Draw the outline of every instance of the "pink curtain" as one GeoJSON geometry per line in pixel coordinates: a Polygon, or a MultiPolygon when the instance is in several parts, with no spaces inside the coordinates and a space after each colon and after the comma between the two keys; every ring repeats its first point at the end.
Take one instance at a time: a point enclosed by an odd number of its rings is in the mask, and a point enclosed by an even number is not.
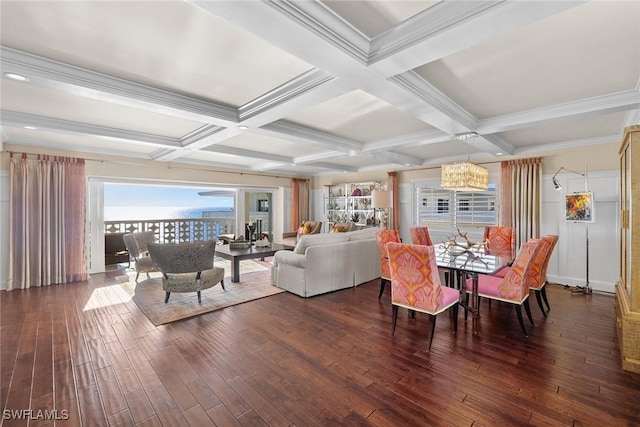
{"type": "Polygon", "coordinates": [[[11,152],[9,173],[10,189],[10,230],[8,290],[87,280],[88,274],[85,245],[85,221],[86,185],[84,160],[62,157],[38,156],[37,160],[28,159],[25,153],[18,160],[11,152]]]}
{"type": "Polygon", "coordinates": [[[291,222],[290,226],[292,231],[296,231],[303,221],[310,220],[309,216],[310,212],[310,199],[309,180],[307,179],[292,178],[291,211],[291,222]]]}
{"type": "Polygon", "coordinates": [[[517,248],[530,238],[538,238],[540,234],[541,210],[541,192],[542,158],[529,158],[501,162],[501,169],[500,200],[501,205],[499,221],[500,225],[515,227],[515,243],[517,248]]]}

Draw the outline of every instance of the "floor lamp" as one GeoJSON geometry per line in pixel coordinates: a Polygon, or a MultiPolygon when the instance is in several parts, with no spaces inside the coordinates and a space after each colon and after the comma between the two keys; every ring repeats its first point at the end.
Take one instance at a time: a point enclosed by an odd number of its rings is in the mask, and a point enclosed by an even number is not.
{"type": "Polygon", "coordinates": [[[388,222],[388,215],[386,209],[392,207],[392,191],[372,190],[372,208],[375,210],[379,208],[382,212],[380,220],[382,229],[386,229],[388,222]]]}
{"type": "Polygon", "coordinates": [[[580,222],[584,222],[586,229],[586,282],[584,287],[578,286],[572,292],[572,294],[592,295],[589,279],[589,222],[593,222],[594,218],[594,207],[592,194],[588,191],[588,179],[587,166],[585,165],[584,173],[572,171],[561,166],[551,179],[556,190],[561,190],[562,188],[556,177],[562,170],[580,175],[584,177],[585,187],[585,192],[569,194],[565,195],[565,216],[567,221],[580,222]],[[572,207],[576,207],[576,211],[573,211],[572,207]],[[575,212],[579,212],[578,216],[575,212]]]}

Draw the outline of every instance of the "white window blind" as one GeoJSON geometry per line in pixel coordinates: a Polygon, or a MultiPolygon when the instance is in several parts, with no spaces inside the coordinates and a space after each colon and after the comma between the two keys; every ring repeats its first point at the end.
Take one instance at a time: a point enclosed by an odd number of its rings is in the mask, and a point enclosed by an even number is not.
{"type": "Polygon", "coordinates": [[[462,225],[468,226],[473,225],[493,225],[497,223],[496,204],[496,195],[495,184],[490,184],[487,192],[455,192],[437,188],[417,187],[416,200],[418,225],[427,224],[436,224],[457,226],[462,225]]]}

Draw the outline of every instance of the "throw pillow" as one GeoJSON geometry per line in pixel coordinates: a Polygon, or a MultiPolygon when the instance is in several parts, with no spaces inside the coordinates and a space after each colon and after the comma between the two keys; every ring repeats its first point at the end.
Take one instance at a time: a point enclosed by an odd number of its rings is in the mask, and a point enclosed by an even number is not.
{"type": "Polygon", "coordinates": [[[302,229],[302,234],[309,234],[310,230],[309,226],[305,224],[302,229]]]}

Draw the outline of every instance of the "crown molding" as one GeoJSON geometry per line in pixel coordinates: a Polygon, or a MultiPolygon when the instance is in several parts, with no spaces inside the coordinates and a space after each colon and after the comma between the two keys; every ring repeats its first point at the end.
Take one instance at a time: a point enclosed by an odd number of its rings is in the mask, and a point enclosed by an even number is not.
{"type": "MultiPolygon", "coordinates": [[[[12,136],[11,140],[5,141],[7,144],[50,150],[59,150],[71,153],[80,153],[76,157],[81,157],[87,160],[98,160],[88,158],[87,153],[92,154],[98,154],[111,157],[116,156],[123,158],[129,158],[150,160],[152,158],[146,153],[135,152],[120,150],[115,150],[111,148],[81,145],[66,145],[63,147],[46,141],[41,138],[24,137],[14,138],[12,136]]],[[[21,149],[14,148],[15,151],[21,151],[21,149]]]]}
{"type": "Polygon", "coordinates": [[[328,148],[332,150],[336,150],[344,152],[348,152],[355,150],[359,152],[362,148],[362,144],[358,142],[319,131],[302,126],[280,120],[261,127],[257,132],[270,134],[274,133],[281,137],[285,134],[287,139],[314,143],[328,148]]]}
{"type": "Polygon", "coordinates": [[[453,137],[446,133],[436,129],[433,130],[430,130],[408,134],[367,143],[363,145],[362,153],[368,152],[366,153],[382,150],[397,148],[418,146],[442,142],[452,139],[453,137]]]}
{"type": "Polygon", "coordinates": [[[401,87],[449,118],[463,126],[470,131],[474,131],[478,122],[476,118],[415,72],[413,71],[408,71],[388,79],[401,87]]]}
{"type": "Polygon", "coordinates": [[[213,145],[200,150],[213,153],[218,153],[263,160],[271,161],[288,164],[292,164],[294,162],[292,157],[262,152],[234,147],[218,145],[213,145]]]}
{"type": "Polygon", "coordinates": [[[479,121],[476,130],[480,134],[490,134],[527,127],[542,122],[596,114],[608,113],[631,110],[640,108],[640,90],[628,90],[560,104],[484,119],[479,121]]]}
{"type": "Polygon", "coordinates": [[[179,139],[180,143],[184,147],[194,144],[204,139],[223,131],[228,128],[215,125],[205,125],[184,136],[179,139]]]}
{"type": "MultiPolygon", "coordinates": [[[[355,167],[333,164],[331,163],[321,162],[316,162],[308,165],[315,168],[324,169],[335,172],[359,172],[359,169],[355,167]]],[[[277,162],[273,163],[268,163],[257,165],[252,167],[252,170],[267,171],[265,170],[273,171],[280,170],[276,168],[286,165],[290,165],[293,163],[277,162]]],[[[296,162],[295,165],[299,165],[296,162]]]]}
{"type": "Polygon", "coordinates": [[[576,148],[615,142],[619,142],[621,137],[620,135],[612,135],[606,136],[589,138],[573,140],[527,147],[518,148],[514,150],[513,155],[518,155],[526,153],[532,153],[551,150],[560,150],[570,148],[576,148]]]}
{"type": "Polygon", "coordinates": [[[75,95],[118,104],[187,119],[226,126],[237,124],[238,116],[234,108],[198,99],[158,88],[129,81],[78,67],[2,46],[0,46],[0,63],[4,71],[16,72],[29,78],[29,84],[66,91],[75,95]]]}
{"type": "Polygon", "coordinates": [[[269,0],[267,4],[281,13],[314,33],[329,43],[363,64],[368,62],[370,39],[318,0],[310,1],[269,0]]]}
{"type": "Polygon", "coordinates": [[[379,73],[387,77],[393,76],[454,54],[463,50],[508,33],[517,28],[561,12],[586,2],[586,0],[572,1],[459,1],[441,2],[380,35],[374,38],[371,43],[370,66],[379,73]]]}
{"type": "Polygon", "coordinates": [[[344,157],[345,153],[342,151],[324,151],[326,152],[319,153],[303,156],[298,157],[294,157],[293,162],[296,164],[310,164],[318,162],[322,160],[332,159],[330,158],[344,157]]]}
{"type": "Polygon", "coordinates": [[[171,151],[164,151],[161,153],[157,153],[156,160],[162,160],[164,161],[175,160],[181,157],[186,153],[205,148],[226,140],[235,136],[242,132],[242,131],[236,128],[222,128],[213,125],[209,126],[206,126],[188,135],[190,137],[188,143],[181,138],[180,141],[181,143],[178,149],[171,151]]]}
{"type": "Polygon", "coordinates": [[[393,163],[404,166],[414,166],[422,164],[423,160],[419,158],[398,153],[391,151],[379,151],[370,153],[372,155],[377,158],[381,158],[392,161],[393,163]]]}
{"type": "Polygon", "coordinates": [[[499,6],[501,2],[491,1],[455,2],[440,2],[377,36],[371,40],[369,63],[373,63],[394,55],[415,44],[428,39],[437,34],[448,31],[461,25],[481,13],[499,6]]]}
{"type": "Polygon", "coordinates": [[[499,134],[491,134],[487,135],[479,135],[479,138],[473,138],[479,141],[472,143],[473,146],[481,150],[495,155],[499,152],[506,154],[513,154],[515,147],[502,138],[499,134]]]}
{"type": "Polygon", "coordinates": [[[245,104],[238,109],[239,120],[243,121],[288,102],[303,94],[315,89],[335,79],[335,77],[317,68],[313,68],[286,83],[259,97],[245,104]]]}
{"type": "MultiPolygon", "coordinates": [[[[631,126],[640,124],[640,109],[634,109],[636,110],[632,110],[628,111],[625,117],[624,124],[624,128],[631,126]]],[[[620,136],[622,137],[622,131],[620,136]]]]}
{"type": "Polygon", "coordinates": [[[174,138],[165,137],[142,132],[130,131],[72,121],[41,116],[5,110],[1,110],[1,114],[3,125],[8,126],[22,127],[27,125],[35,127],[42,130],[46,130],[59,133],[89,135],[121,140],[164,147],[181,147],[180,141],[174,138]]]}

